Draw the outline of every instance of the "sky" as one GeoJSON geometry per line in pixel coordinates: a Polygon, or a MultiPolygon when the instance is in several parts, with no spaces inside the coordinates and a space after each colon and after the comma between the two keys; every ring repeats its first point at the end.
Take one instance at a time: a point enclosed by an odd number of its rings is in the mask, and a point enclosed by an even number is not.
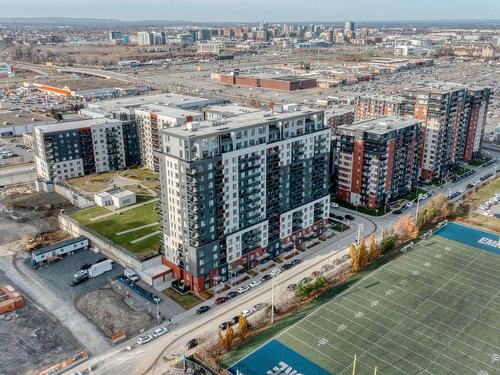
{"type": "Polygon", "coordinates": [[[349,19],[356,21],[417,20],[472,19],[500,19],[500,0],[0,0],[0,17],[48,17],[109,18],[127,20],[172,20],[228,22],[287,21],[339,21],[349,19]]]}

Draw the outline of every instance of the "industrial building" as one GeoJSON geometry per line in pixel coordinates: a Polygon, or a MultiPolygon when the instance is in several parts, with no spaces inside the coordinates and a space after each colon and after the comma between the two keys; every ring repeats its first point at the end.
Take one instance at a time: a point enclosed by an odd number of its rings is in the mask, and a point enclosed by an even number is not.
{"type": "Polygon", "coordinates": [[[136,123],[132,122],[123,122],[118,120],[104,119],[90,119],[38,126],[34,128],[34,149],[36,170],[39,177],[55,182],[67,179],[96,173],[122,169],[126,167],[139,165],[139,146],[136,123]]]}
{"type": "Polygon", "coordinates": [[[354,206],[362,206],[376,209],[384,206],[390,200],[408,193],[415,187],[418,181],[420,168],[421,142],[421,121],[414,119],[405,119],[393,116],[389,116],[359,122],[349,125],[342,125],[337,128],[337,138],[334,152],[337,153],[335,171],[336,194],[337,198],[354,206]]]}
{"type": "Polygon", "coordinates": [[[207,289],[247,269],[251,269],[266,259],[274,257],[307,239],[322,233],[329,214],[329,173],[330,131],[324,124],[323,111],[290,105],[277,108],[273,111],[247,113],[213,122],[192,123],[179,127],[160,129],[162,147],[159,156],[161,190],[164,262],[172,271],[177,281],[182,281],[196,291],[207,289]]]}
{"type": "Polygon", "coordinates": [[[314,88],[317,86],[317,82],[316,78],[305,77],[286,75],[280,76],[259,74],[261,75],[241,75],[237,69],[229,74],[223,74],[219,75],[219,80],[221,84],[228,85],[235,85],[251,87],[259,87],[265,89],[281,91],[294,91],[304,89],[314,88]]]}

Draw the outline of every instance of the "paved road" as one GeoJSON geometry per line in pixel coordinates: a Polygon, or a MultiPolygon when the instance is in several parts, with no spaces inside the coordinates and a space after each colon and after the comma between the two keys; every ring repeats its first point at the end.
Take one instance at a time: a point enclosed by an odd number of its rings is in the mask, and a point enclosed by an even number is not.
{"type": "Polygon", "coordinates": [[[22,166],[8,167],[0,168],[0,186],[12,185],[34,181],[36,177],[36,172],[32,170],[33,164],[20,165],[22,166]]]}

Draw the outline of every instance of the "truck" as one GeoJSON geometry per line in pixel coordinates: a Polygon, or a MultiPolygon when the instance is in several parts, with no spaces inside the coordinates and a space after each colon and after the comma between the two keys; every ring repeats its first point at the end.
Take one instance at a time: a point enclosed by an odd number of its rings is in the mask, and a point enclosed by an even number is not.
{"type": "Polygon", "coordinates": [[[125,276],[134,282],[136,282],[140,279],[139,278],[134,270],[127,268],[125,268],[123,274],[124,272],[124,276],[125,276]]]}
{"type": "Polygon", "coordinates": [[[114,260],[109,259],[93,264],[88,270],[88,275],[93,278],[111,270],[113,261],[114,260]]]}

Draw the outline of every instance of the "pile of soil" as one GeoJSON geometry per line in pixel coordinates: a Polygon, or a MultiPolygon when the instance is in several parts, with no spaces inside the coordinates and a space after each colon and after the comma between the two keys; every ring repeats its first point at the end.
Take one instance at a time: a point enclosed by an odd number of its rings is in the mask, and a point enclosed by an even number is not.
{"type": "Polygon", "coordinates": [[[121,296],[108,287],[95,290],[81,297],[76,303],[76,307],[102,331],[106,337],[110,337],[123,329],[129,337],[138,334],[143,329],[148,329],[152,327],[154,323],[154,319],[146,313],[135,311],[123,301],[121,296]]]}

